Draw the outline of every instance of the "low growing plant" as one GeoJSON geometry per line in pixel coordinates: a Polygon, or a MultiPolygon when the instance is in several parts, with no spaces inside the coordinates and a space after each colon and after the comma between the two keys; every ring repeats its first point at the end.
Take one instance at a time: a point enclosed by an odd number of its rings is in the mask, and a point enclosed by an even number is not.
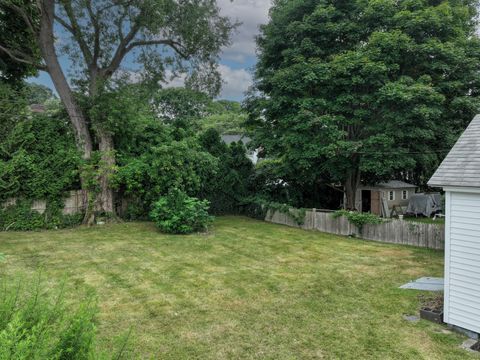
{"type": "Polygon", "coordinates": [[[95,358],[95,327],[94,319],[96,312],[96,307],[90,302],[83,304],[75,310],[67,308],[63,300],[63,287],[55,298],[43,291],[40,280],[28,288],[19,285],[3,284],[1,291],[0,304],[0,359],[90,359],[95,358]]]}
{"type": "Polygon", "coordinates": [[[374,214],[370,213],[365,213],[356,211],[338,210],[331,215],[335,218],[345,216],[350,223],[356,226],[361,235],[363,230],[364,225],[369,224],[378,224],[382,222],[382,219],[378,216],[374,214]]]}
{"type": "Polygon", "coordinates": [[[45,289],[39,277],[34,283],[27,282],[28,286],[19,285],[23,282],[13,283],[5,281],[0,285],[0,360],[54,359],[61,360],[122,359],[129,353],[126,346],[128,338],[122,339],[123,344],[112,354],[99,353],[96,349],[96,321],[97,307],[92,298],[74,307],[65,303],[64,298],[64,286],[60,286],[57,295],[45,289]]]}
{"type": "Polygon", "coordinates": [[[184,192],[174,187],[166,196],[160,198],[154,205],[150,214],[151,218],[162,232],[178,234],[186,234],[206,230],[213,221],[213,217],[208,214],[209,202],[206,200],[200,200],[194,197],[190,197],[184,192]]]}

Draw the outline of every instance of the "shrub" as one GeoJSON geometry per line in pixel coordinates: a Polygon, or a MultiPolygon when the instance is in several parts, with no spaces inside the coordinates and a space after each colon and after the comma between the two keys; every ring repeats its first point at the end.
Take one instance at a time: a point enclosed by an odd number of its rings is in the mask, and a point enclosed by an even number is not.
{"type": "Polygon", "coordinates": [[[88,359],[97,358],[95,354],[95,326],[94,319],[96,312],[96,307],[90,302],[80,305],[77,310],[67,308],[63,300],[63,289],[60,294],[53,297],[41,289],[41,281],[38,282],[29,287],[13,286],[5,283],[1,290],[0,305],[0,359],[88,359]]]}
{"type": "Polygon", "coordinates": [[[208,214],[209,204],[208,200],[200,200],[196,198],[190,197],[184,192],[178,189],[174,188],[165,196],[160,198],[154,205],[150,215],[152,220],[154,221],[161,231],[168,233],[183,234],[206,230],[208,226],[212,223],[213,217],[208,214]]]}
{"type": "Polygon", "coordinates": [[[0,287],[0,360],[54,359],[60,360],[122,359],[129,356],[130,349],[127,347],[128,337],[122,336],[118,338],[121,342],[117,345],[118,349],[109,354],[99,353],[96,349],[96,321],[97,307],[91,298],[75,307],[67,306],[64,300],[64,286],[60,287],[58,294],[54,294],[44,288],[39,278],[36,282],[29,282],[22,286],[20,281],[16,284],[3,282],[0,287]]]}
{"type": "Polygon", "coordinates": [[[333,213],[333,217],[336,218],[343,216],[347,218],[349,222],[357,227],[360,234],[362,234],[363,229],[364,225],[369,224],[378,224],[382,222],[382,219],[378,216],[374,214],[368,213],[364,213],[356,211],[339,210],[333,213]]]}

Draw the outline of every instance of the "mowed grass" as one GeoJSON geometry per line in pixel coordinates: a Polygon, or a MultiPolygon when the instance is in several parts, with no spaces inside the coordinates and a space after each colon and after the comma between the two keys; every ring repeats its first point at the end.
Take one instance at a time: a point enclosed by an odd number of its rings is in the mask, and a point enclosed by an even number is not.
{"type": "Polygon", "coordinates": [[[404,220],[412,222],[420,223],[433,224],[445,224],[445,218],[436,218],[434,221],[433,218],[425,217],[405,217],[404,220]]]}
{"type": "Polygon", "coordinates": [[[239,217],[218,218],[209,234],[178,236],[160,234],[151,223],[126,223],[60,231],[17,233],[0,233],[0,252],[7,254],[7,261],[0,265],[1,274],[11,279],[34,277],[41,270],[48,286],[55,287],[65,277],[71,302],[77,301],[92,293],[96,294],[100,310],[98,327],[99,349],[107,351],[115,346],[115,338],[132,328],[133,334],[131,341],[136,357],[162,359],[463,359],[479,358],[459,348],[464,337],[446,332],[444,327],[423,321],[411,323],[403,319],[403,314],[418,314],[420,292],[397,289],[403,283],[421,276],[443,276],[442,252],[376,243],[290,228],[239,217]]]}

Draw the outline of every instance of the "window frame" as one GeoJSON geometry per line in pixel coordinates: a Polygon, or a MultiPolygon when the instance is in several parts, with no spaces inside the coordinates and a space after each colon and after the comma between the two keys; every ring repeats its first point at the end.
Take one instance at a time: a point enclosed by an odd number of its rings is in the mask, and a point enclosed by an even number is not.
{"type": "Polygon", "coordinates": [[[388,201],[395,201],[395,190],[389,190],[387,193],[388,201]]]}
{"type": "Polygon", "coordinates": [[[408,190],[402,190],[401,196],[402,200],[408,200],[409,196],[409,194],[408,190]]]}

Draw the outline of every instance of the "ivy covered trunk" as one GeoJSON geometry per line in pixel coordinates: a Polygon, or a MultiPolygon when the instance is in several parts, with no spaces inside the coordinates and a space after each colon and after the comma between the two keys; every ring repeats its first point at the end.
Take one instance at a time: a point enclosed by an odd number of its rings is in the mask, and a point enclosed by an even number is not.
{"type": "Polygon", "coordinates": [[[111,134],[107,132],[101,131],[99,134],[99,149],[101,153],[99,181],[99,193],[96,200],[96,212],[104,214],[110,217],[115,217],[114,198],[114,193],[111,187],[111,179],[115,165],[115,159],[113,138],[111,134]]]}
{"type": "Polygon", "coordinates": [[[357,168],[348,170],[347,177],[344,184],[345,194],[345,209],[350,210],[356,210],[356,194],[358,187],[360,183],[361,171],[357,168]]]}

